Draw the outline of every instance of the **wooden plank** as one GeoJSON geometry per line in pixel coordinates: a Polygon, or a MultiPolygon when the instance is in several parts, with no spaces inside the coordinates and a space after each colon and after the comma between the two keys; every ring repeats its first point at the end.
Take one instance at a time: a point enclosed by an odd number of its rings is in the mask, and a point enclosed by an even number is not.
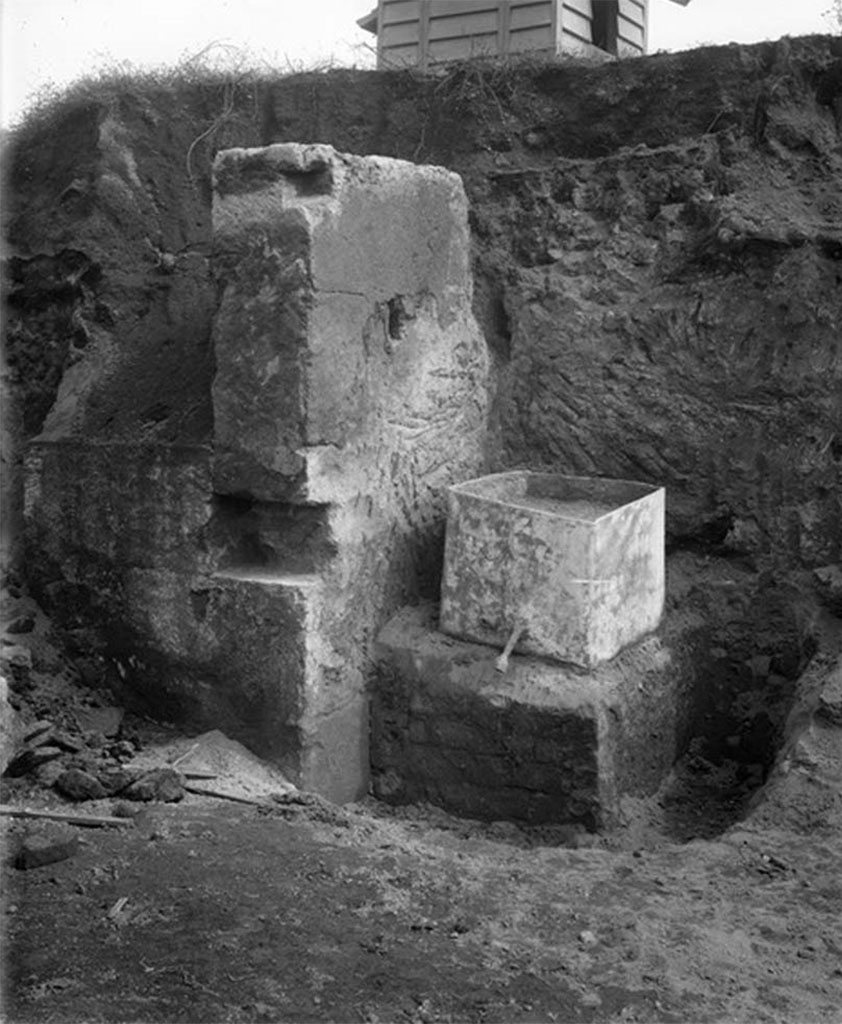
{"type": "Polygon", "coordinates": [[[269,797],[264,799],[253,797],[237,795],[209,788],[193,785],[184,784],[184,789],[189,792],[198,795],[208,796],[217,799],[228,800],[234,802],[261,807],[269,805],[269,797]]]}
{"type": "Polygon", "coordinates": [[[618,56],[623,57],[637,57],[646,53],[645,48],[638,45],[633,45],[628,43],[621,39],[618,39],[618,56]]]}
{"type": "Polygon", "coordinates": [[[417,66],[420,62],[420,50],[417,45],[407,46],[399,46],[388,48],[381,45],[378,58],[378,66],[382,68],[401,68],[411,66],[417,66]]]}
{"type": "Polygon", "coordinates": [[[418,21],[421,9],[420,0],[396,0],[396,2],[390,2],[386,0],[383,9],[382,25],[387,25],[410,21],[418,21]]]}
{"type": "Polygon", "coordinates": [[[487,12],[497,13],[500,5],[500,0],[433,0],[426,3],[431,21],[442,17],[457,16],[471,17],[477,14],[487,12]]]}
{"type": "Polygon", "coordinates": [[[552,22],[544,26],[523,31],[516,31],[510,32],[509,48],[511,53],[520,53],[532,50],[544,50],[555,51],[555,41],[553,35],[552,22]]]}
{"type": "Polygon", "coordinates": [[[590,19],[583,16],[577,11],[572,10],[565,2],[563,10],[563,30],[581,39],[589,42],[592,41],[592,23],[590,19]]]}
{"type": "Polygon", "coordinates": [[[620,15],[642,26],[645,24],[645,4],[640,0],[619,0],[619,11],[620,15]]]}
{"type": "Polygon", "coordinates": [[[589,41],[580,39],[570,34],[565,32],[562,37],[560,52],[570,55],[578,55],[588,57],[592,57],[601,52],[589,41]]]}
{"type": "Polygon", "coordinates": [[[429,25],[429,33],[428,38],[431,42],[435,40],[454,39],[490,34],[496,34],[498,30],[498,11],[468,16],[431,17],[429,25]]]}
{"type": "Polygon", "coordinates": [[[417,44],[419,39],[419,26],[417,22],[409,22],[389,25],[384,25],[381,31],[381,37],[382,45],[386,48],[391,48],[413,44],[417,44]]]}
{"type": "Polygon", "coordinates": [[[492,56],[497,55],[497,32],[487,35],[441,40],[431,40],[428,47],[428,56],[431,61],[437,62],[468,59],[473,57],[492,56]]]}
{"type": "Polygon", "coordinates": [[[40,810],[17,807],[10,805],[0,805],[0,816],[21,818],[54,820],[86,827],[117,827],[131,825],[135,822],[133,818],[123,818],[107,816],[86,814],[78,812],[40,810]]]}
{"type": "Polygon", "coordinates": [[[510,21],[511,28],[518,29],[541,26],[551,23],[552,17],[552,11],[551,4],[545,0],[540,2],[532,3],[511,10],[510,21]]]}
{"type": "Polygon", "coordinates": [[[642,48],[644,44],[644,32],[643,27],[625,18],[620,17],[618,23],[618,37],[628,43],[634,46],[638,46],[642,48]]]}

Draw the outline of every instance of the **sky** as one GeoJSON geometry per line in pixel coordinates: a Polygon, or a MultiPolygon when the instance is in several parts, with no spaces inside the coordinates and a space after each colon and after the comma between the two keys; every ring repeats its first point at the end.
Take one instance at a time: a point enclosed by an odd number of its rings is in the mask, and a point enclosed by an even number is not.
{"type": "MultiPolygon", "coordinates": [[[[0,122],[5,126],[14,123],[34,95],[47,84],[60,86],[102,67],[126,61],[141,67],[175,63],[210,46],[218,54],[247,50],[254,59],[282,69],[297,70],[307,66],[331,64],[373,66],[372,36],[357,27],[355,21],[375,6],[376,0],[0,0],[0,122]]],[[[828,12],[833,0],[692,0],[687,8],[665,0],[651,0],[650,52],[682,50],[709,43],[750,42],[837,29],[828,12]]]]}

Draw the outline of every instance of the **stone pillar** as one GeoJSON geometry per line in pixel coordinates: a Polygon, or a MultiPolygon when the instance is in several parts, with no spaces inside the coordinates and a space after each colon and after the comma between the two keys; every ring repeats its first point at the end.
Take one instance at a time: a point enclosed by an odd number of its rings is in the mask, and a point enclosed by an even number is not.
{"type": "MultiPolygon", "coordinates": [[[[217,275],[223,290],[214,328],[215,356],[213,489],[221,501],[259,506],[265,521],[295,521],[297,542],[265,544],[253,522],[249,542],[229,546],[235,554],[215,577],[236,588],[242,602],[253,589],[256,608],[295,607],[286,618],[288,637],[273,627],[265,633],[277,647],[247,660],[265,678],[251,683],[263,692],[276,691],[278,706],[290,709],[284,722],[284,745],[294,744],[299,784],[338,800],[354,799],[366,789],[368,774],[368,684],[372,643],[378,629],[400,605],[435,586],[443,533],[445,487],[481,472],[486,417],[488,365],[486,347],[472,315],[466,196],[456,173],[384,158],[343,156],[327,146],[282,145],[220,153],[214,167],[214,226],[217,275]]],[[[261,644],[261,631],[253,628],[239,642],[261,644]]]]}

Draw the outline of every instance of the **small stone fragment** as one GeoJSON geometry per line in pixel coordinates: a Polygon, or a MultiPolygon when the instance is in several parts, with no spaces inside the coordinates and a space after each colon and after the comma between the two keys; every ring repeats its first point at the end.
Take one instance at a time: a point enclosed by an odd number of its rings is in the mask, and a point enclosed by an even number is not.
{"type": "Polygon", "coordinates": [[[137,806],[125,800],[119,800],[113,805],[112,814],[114,817],[125,818],[134,818],[142,812],[137,806]]]}
{"type": "Polygon", "coordinates": [[[180,801],[184,795],[182,776],[174,769],[162,768],[151,771],[130,785],[122,794],[126,799],[146,802],[150,801],[171,802],[180,801]]]}
{"type": "Polygon", "coordinates": [[[81,738],[71,735],[64,731],[56,731],[51,738],[52,745],[56,746],[69,753],[77,753],[84,749],[85,745],[81,738]]]}
{"type": "Polygon", "coordinates": [[[101,771],[96,775],[99,781],[108,796],[114,796],[120,793],[137,780],[139,774],[137,770],[119,769],[101,771]]]}
{"type": "Polygon", "coordinates": [[[57,779],[66,769],[66,765],[62,762],[58,760],[53,760],[42,764],[35,768],[33,774],[35,779],[39,785],[45,788],[53,788],[57,779]]]}
{"type": "Polygon", "coordinates": [[[834,564],[815,569],[813,573],[816,585],[816,591],[819,597],[828,609],[837,616],[842,616],[842,565],[834,564]]]}
{"type": "Polygon", "coordinates": [[[598,944],[598,939],[594,932],[589,930],[580,931],[578,938],[581,944],[587,946],[592,946],[598,944]]]}
{"type": "Polygon", "coordinates": [[[100,734],[107,738],[115,738],[119,732],[124,714],[123,708],[110,707],[90,708],[86,710],[77,712],[76,716],[80,729],[85,733],[100,734]]]}
{"type": "Polygon", "coordinates": [[[59,862],[72,856],[78,851],[79,843],[78,837],[70,829],[54,827],[26,835],[15,859],[15,866],[20,869],[27,870],[59,862]]]}
{"type": "Polygon", "coordinates": [[[20,777],[31,772],[61,756],[64,751],[52,746],[26,747],[12,759],[7,766],[4,774],[10,777],[20,777]]]}
{"type": "Polygon", "coordinates": [[[75,801],[80,801],[105,798],[107,794],[99,780],[89,773],[77,768],[71,768],[62,773],[56,780],[55,787],[61,794],[75,801]]]}
{"type": "Polygon", "coordinates": [[[0,676],[0,772],[3,772],[16,753],[20,734],[20,717],[9,699],[8,686],[4,677],[0,676]]]}
{"type": "Polygon", "coordinates": [[[35,722],[29,725],[25,726],[23,733],[23,739],[26,744],[31,747],[45,744],[51,739],[55,729],[54,725],[50,720],[43,719],[35,722]]]}
{"type": "Polygon", "coordinates": [[[109,753],[116,758],[130,758],[134,756],[135,750],[133,743],[125,739],[117,742],[109,747],[109,753]]]}
{"type": "Polygon", "coordinates": [[[28,648],[18,645],[4,645],[0,653],[0,657],[11,665],[17,667],[28,668],[32,668],[32,655],[28,648]]]}
{"type": "Polygon", "coordinates": [[[829,676],[825,682],[820,693],[818,705],[816,712],[817,717],[832,725],[842,726],[842,666],[838,666],[829,676]]]}
{"type": "Polygon", "coordinates": [[[16,618],[6,627],[5,632],[9,634],[25,634],[33,631],[35,623],[35,619],[33,615],[27,614],[16,618]]]}

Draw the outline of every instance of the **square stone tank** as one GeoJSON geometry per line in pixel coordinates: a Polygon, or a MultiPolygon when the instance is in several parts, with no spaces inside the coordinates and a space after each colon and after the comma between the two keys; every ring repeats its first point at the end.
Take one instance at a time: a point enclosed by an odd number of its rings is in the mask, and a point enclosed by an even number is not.
{"type": "Polygon", "coordinates": [[[483,477],[448,488],[448,517],[440,621],[443,633],[503,648],[515,628],[523,629],[514,651],[544,656],[590,669],[659,626],[664,604],[664,489],[638,482],[516,471],[483,477]]]}

